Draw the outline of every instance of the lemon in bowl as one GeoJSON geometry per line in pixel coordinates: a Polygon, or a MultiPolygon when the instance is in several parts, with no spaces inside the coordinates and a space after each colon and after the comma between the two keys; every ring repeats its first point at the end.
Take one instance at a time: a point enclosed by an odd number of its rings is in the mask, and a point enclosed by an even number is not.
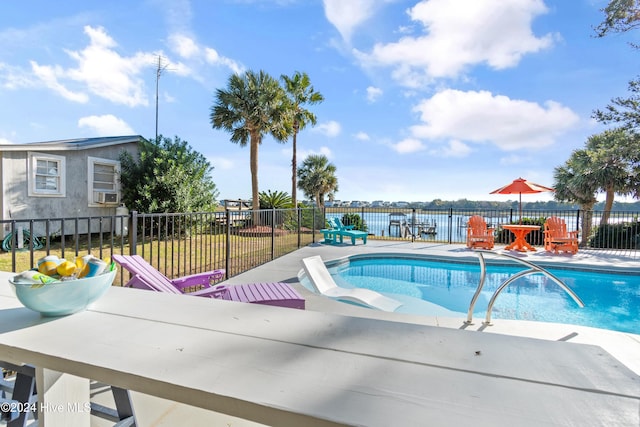
{"type": "Polygon", "coordinates": [[[71,280],[48,280],[46,276],[42,277],[35,272],[26,279],[22,274],[12,277],[9,281],[19,301],[26,307],[40,313],[44,316],[61,316],[76,313],[86,309],[88,305],[100,298],[107,291],[114,281],[117,271],[113,269],[97,276],[71,280]]]}

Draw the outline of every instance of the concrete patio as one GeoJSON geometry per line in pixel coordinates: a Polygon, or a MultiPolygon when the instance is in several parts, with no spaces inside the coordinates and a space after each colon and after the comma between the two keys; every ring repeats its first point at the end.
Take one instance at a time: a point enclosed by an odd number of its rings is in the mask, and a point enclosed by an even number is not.
{"type": "MultiPolygon", "coordinates": [[[[411,243],[370,240],[366,245],[311,245],[228,280],[227,284],[280,281],[291,283],[306,298],[306,310],[336,315],[366,323],[370,318],[370,328],[394,329],[406,323],[408,332],[418,326],[437,327],[429,330],[443,339],[456,340],[464,338],[460,343],[479,347],[475,354],[491,366],[493,361],[500,361],[490,369],[497,378],[532,378],[526,381],[515,381],[522,389],[513,391],[518,394],[529,388],[534,397],[536,384],[560,385],[559,392],[568,396],[576,392],[575,397],[578,402],[571,402],[562,409],[567,412],[552,425],[564,425],[561,419],[581,418],[590,401],[600,402],[609,398],[607,393],[589,391],[589,372],[584,372],[585,378],[578,380],[579,386],[561,386],[565,381],[560,374],[564,368],[547,367],[542,359],[537,366],[519,366],[516,359],[510,361],[509,338],[503,335],[513,336],[514,344],[541,354],[568,351],[580,354],[579,359],[615,376],[617,363],[625,366],[620,373],[628,380],[616,380],[609,393],[630,399],[636,410],[634,415],[625,414],[619,421],[626,423],[635,416],[635,421],[640,422],[640,377],[628,376],[625,371],[640,374],[640,335],[569,325],[519,321],[495,320],[493,326],[485,326],[479,318],[471,325],[466,325],[463,318],[431,317],[381,312],[331,300],[311,292],[299,283],[298,276],[302,268],[302,258],[313,255],[321,255],[324,261],[362,253],[391,252],[423,253],[442,256],[478,258],[475,254],[460,245],[445,245],[418,242],[411,243]],[[565,347],[564,342],[587,345],[565,347]],[[517,337],[535,338],[522,341],[517,337]]],[[[133,392],[133,401],[139,426],[173,426],[177,425],[202,426],[257,426],[254,422],[139,393],[133,392]]],[[[640,272],[640,261],[614,254],[600,254],[584,251],[572,256],[546,254],[544,250],[520,255],[535,263],[539,261],[635,269],[640,272]]],[[[432,366],[448,366],[452,354],[440,353],[436,347],[423,349],[432,366]]],[[[92,391],[92,400],[103,404],[110,405],[110,394],[106,387],[94,383],[92,391]]],[[[581,425],[618,425],[615,419],[593,419],[586,424],[581,425]]],[[[495,423],[495,418],[481,418],[482,411],[477,414],[468,414],[475,420],[474,425],[483,425],[482,419],[495,423]]],[[[106,426],[111,424],[92,416],[91,426],[106,426]]],[[[455,368],[448,374],[446,369],[441,372],[443,380],[449,375],[456,376],[455,368]]],[[[539,420],[532,418],[527,425],[535,426],[539,420]]],[[[435,421],[435,425],[445,425],[445,420],[435,421]]],[[[490,394],[494,391],[490,385],[485,391],[490,394]]],[[[566,359],[567,369],[571,369],[571,361],[566,359]]],[[[462,406],[458,415],[465,416],[462,406]]],[[[530,401],[526,406],[535,411],[530,401]]],[[[440,373],[432,378],[436,383],[440,373]]],[[[613,379],[602,378],[605,383],[613,379]]],[[[540,411],[550,410],[541,406],[540,411]]],[[[545,420],[554,419],[552,414],[545,420]]]]}

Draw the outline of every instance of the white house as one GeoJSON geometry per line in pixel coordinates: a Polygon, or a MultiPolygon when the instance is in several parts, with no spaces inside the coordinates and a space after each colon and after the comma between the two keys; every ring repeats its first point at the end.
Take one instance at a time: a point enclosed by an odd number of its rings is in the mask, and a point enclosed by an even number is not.
{"type": "MultiPolygon", "coordinates": [[[[113,215],[120,204],[120,155],[124,150],[136,156],[138,152],[138,143],[144,139],[140,135],[89,138],[18,144],[0,144],[0,185],[2,189],[2,197],[0,201],[1,220],[43,219],[113,215]]],[[[4,221],[3,236],[9,229],[9,224],[4,221]]]]}

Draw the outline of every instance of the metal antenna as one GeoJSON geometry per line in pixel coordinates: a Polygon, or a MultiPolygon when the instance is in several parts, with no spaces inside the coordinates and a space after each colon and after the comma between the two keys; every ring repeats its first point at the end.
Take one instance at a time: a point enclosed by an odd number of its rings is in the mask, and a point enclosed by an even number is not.
{"type": "Polygon", "coordinates": [[[155,125],[155,137],[157,142],[158,136],[158,110],[159,100],[158,102],[159,82],[160,77],[162,74],[162,72],[166,70],[169,64],[162,64],[162,57],[158,54],[158,62],[156,72],[156,112],[155,110],[156,115],[155,120],[156,118],[155,125]]]}

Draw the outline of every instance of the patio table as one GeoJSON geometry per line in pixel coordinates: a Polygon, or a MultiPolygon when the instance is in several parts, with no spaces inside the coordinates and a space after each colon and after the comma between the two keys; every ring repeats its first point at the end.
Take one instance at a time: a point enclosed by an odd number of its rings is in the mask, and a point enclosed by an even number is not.
{"type": "Polygon", "coordinates": [[[540,230],[540,226],[532,225],[505,224],[501,227],[512,232],[515,238],[513,242],[505,247],[504,250],[509,250],[514,249],[518,251],[524,252],[528,250],[532,251],[536,251],[535,247],[531,246],[526,240],[526,236],[531,232],[535,230],[540,230]]]}
{"type": "Polygon", "coordinates": [[[46,318],[20,305],[6,279],[13,273],[0,273],[0,360],[36,366],[38,397],[44,410],[40,415],[40,427],[89,427],[89,379],[269,425],[287,426],[385,426],[515,425],[524,426],[557,425],[599,426],[614,420],[621,425],[639,425],[640,378],[599,347],[559,341],[551,341],[346,316],[338,314],[291,309],[114,287],[85,311],[69,316],[46,318]]]}

